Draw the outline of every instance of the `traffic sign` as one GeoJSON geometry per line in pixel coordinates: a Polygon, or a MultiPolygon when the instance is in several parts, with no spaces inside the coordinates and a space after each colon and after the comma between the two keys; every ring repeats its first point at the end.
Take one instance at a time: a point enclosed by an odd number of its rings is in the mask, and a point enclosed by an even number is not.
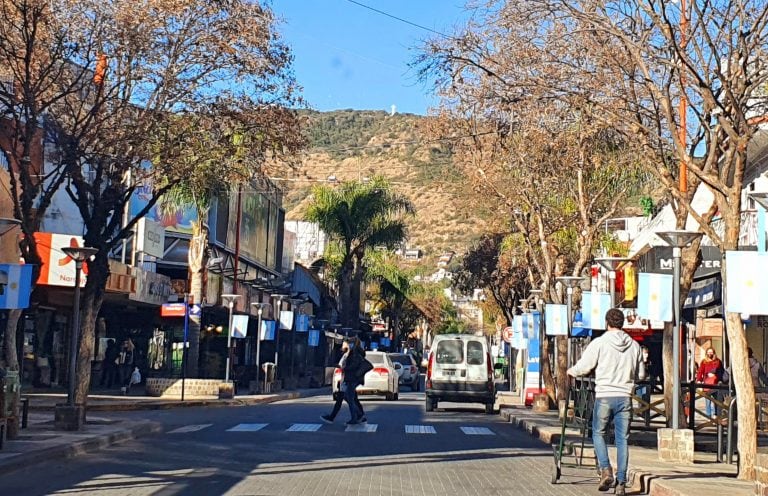
{"type": "Polygon", "coordinates": [[[505,342],[510,343],[512,342],[513,334],[513,328],[510,326],[503,328],[502,335],[502,337],[505,342]]]}
{"type": "Polygon", "coordinates": [[[196,304],[192,304],[189,308],[189,314],[192,316],[196,316],[200,315],[201,311],[201,309],[200,305],[196,304]]]}

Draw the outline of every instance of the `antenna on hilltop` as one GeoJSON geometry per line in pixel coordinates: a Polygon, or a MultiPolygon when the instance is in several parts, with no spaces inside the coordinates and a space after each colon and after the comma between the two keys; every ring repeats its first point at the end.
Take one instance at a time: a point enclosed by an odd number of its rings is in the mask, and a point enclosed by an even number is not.
{"type": "Polygon", "coordinates": [[[391,110],[390,115],[393,116],[396,112],[396,105],[392,104],[391,106],[391,110]]]}

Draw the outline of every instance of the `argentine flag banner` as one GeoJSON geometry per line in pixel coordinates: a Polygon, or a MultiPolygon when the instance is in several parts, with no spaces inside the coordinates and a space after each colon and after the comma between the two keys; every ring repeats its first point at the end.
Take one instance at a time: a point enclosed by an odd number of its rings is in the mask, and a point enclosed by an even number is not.
{"type": "Polygon", "coordinates": [[[527,348],[527,340],[525,339],[525,335],[523,327],[523,315],[518,315],[513,318],[512,326],[513,332],[511,346],[519,350],[527,348]]]}
{"type": "Polygon", "coordinates": [[[638,274],[638,304],[637,313],[645,318],[651,320],[672,322],[673,318],[673,275],[666,274],[644,273],[638,274]]]}
{"type": "Polygon", "coordinates": [[[33,264],[0,264],[0,280],[7,281],[0,296],[0,309],[19,309],[28,308],[30,300],[33,264]]]}
{"type": "Polygon", "coordinates": [[[538,340],[538,338],[540,331],[541,316],[539,312],[534,312],[530,313],[526,313],[521,315],[522,320],[523,334],[526,339],[533,340],[538,340]]]}
{"type": "Polygon", "coordinates": [[[725,294],[726,311],[754,315],[768,315],[768,269],[768,253],[749,251],[726,251],[726,286],[727,290],[725,294]]]}
{"type": "Polygon", "coordinates": [[[611,297],[610,293],[602,292],[590,292],[584,291],[582,295],[581,310],[582,308],[582,324],[583,329],[602,330],[606,330],[605,318],[605,314],[611,307],[611,297]]]}
{"type": "Polygon", "coordinates": [[[545,309],[545,331],[547,335],[552,336],[560,335],[565,336],[568,334],[567,309],[567,305],[561,304],[546,304],[545,309]]]}

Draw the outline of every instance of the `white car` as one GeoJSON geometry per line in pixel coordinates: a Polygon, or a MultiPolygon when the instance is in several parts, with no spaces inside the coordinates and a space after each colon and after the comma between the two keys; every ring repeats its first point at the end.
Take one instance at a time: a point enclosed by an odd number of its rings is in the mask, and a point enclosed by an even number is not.
{"type": "Polygon", "coordinates": [[[420,377],[418,368],[415,360],[412,355],[403,353],[390,353],[388,356],[392,361],[399,375],[399,382],[410,387],[412,391],[419,391],[420,387],[420,377]]]}
{"type": "MultiPolygon", "coordinates": [[[[365,375],[364,382],[356,388],[358,395],[383,395],[389,401],[399,399],[399,376],[394,365],[386,353],[380,352],[368,351],[365,358],[375,367],[365,375]]],[[[336,393],[340,392],[343,375],[342,369],[337,367],[334,372],[333,385],[333,392],[336,393]]]]}

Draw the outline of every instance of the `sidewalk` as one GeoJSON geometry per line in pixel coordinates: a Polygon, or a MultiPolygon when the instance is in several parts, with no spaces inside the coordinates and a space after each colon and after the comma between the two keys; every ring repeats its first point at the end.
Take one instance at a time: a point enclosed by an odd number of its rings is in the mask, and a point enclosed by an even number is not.
{"type": "Polygon", "coordinates": [[[89,395],[87,423],[81,431],[73,432],[54,430],[53,425],[53,410],[56,404],[66,402],[66,393],[30,393],[24,395],[30,397],[30,409],[27,428],[21,430],[17,439],[5,441],[0,454],[0,475],[32,464],[76,456],[80,454],[96,451],[115,444],[162,431],[163,427],[159,422],[110,418],[101,416],[97,412],[164,409],[169,408],[205,406],[240,406],[262,404],[325,393],[327,389],[320,388],[284,392],[266,395],[238,396],[230,400],[219,400],[213,397],[191,398],[184,401],[143,396],[129,396],[89,395]]]}
{"type": "MultiPolygon", "coordinates": [[[[628,489],[628,494],[648,494],[652,496],[752,496],[755,492],[755,483],[736,479],[736,465],[715,462],[715,454],[696,451],[694,465],[679,465],[659,461],[656,447],[644,447],[633,445],[633,437],[637,437],[634,431],[630,436],[630,458],[629,477],[631,485],[628,489]]],[[[561,424],[556,411],[537,413],[526,407],[522,406],[517,395],[513,396],[508,393],[499,395],[500,416],[549,445],[558,442],[561,430],[561,424]]],[[[596,473],[586,468],[564,468],[559,483],[567,484],[571,476],[582,480],[586,477],[594,477],[597,484],[596,473]]],[[[566,436],[576,438],[578,433],[575,429],[567,429],[566,436]]],[[[649,444],[646,436],[642,436],[645,445],[649,444]]],[[[610,449],[612,458],[615,451],[610,449]]]]}

